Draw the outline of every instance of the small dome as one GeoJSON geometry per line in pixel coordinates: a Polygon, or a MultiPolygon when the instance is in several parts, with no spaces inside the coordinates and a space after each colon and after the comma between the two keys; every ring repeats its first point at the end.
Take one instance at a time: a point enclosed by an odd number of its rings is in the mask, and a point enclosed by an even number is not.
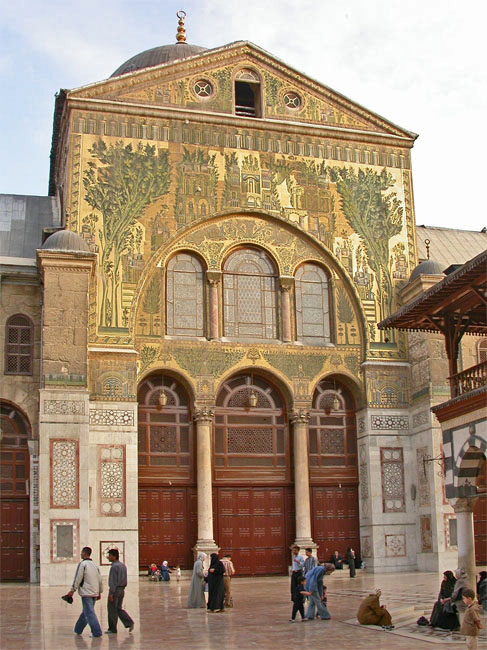
{"type": "Polygon", "coordinates": [[[70,252],[85,252],[89,253],[91,252],[89,247],[85,240],[77,233],[67,230],[60,230],[49,236],[41,247],[44,250],[48,250],[70,252]]]}
{"type": "Polygon", "coordinates": [[[185,42],[177,42],[179,43],[156,47],[142,52],[130,58],[118,68],[111,76],[110,78],[147,68],[169,63],[178,60],[182,60],[198,54],[207,51],[207,48],[189,44],[185,42]]]}
{"type": "Polygon", "coordinates": [[[421,275],[444,275],[444,265],[436,261],[431,259],[427,259],[422,262],[414,268],[410,276],[409,281],[410,282],[421,275]]]}

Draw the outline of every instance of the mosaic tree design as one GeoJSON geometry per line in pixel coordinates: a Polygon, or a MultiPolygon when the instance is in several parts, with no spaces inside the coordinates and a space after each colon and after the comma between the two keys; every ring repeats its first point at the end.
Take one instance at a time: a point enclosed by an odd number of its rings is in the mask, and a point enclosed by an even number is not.
{"type": "Polygon", "coordinates": [[[89,149],[92,159],[88,163],[88,168],[84,173],[85,200],[92,208],[102,214],[102,225],[98,233],[102,250],[100,264],[102,275],[102,296],[100,316],[100,327],[119,328],[124,319],[120,307],[121,261],[122,255],[131,248],[140,236],[137,232],[137,220],[141,218],[147,206],[157,198],[168,192],[170,181],[170,169],[167,151],[140,142],[134,147],[130,144],[126,145],[121,141],[108,145],[101,139],[89,149]]]}
{"type": "Polygon", "coordinates": [[[395,179],[385,168],[379,173],[369,168],[356,171],[351,168],[331,167],[329,171],[331,180],[336,183],[345,217],[360,237],[367,255],[369,266],[375,274],[376,278],[378,304],[380,312],[380,320],[386,317],[392,310],[394,296],[390,265],[389,243],[392,237],[399,234],[402,229],[403,208],[395,192],[386,192],[395,185],[395,179]]]}

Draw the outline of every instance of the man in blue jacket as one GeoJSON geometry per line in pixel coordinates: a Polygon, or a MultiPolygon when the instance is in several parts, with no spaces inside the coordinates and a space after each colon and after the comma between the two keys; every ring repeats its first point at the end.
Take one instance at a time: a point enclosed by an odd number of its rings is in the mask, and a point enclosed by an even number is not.
{"type": "Polygon", "coordinates": [[[332,618],[327,608],[323,603],[321,599],[323,594],[323,579],[325,574],[331,574],[334,570],[334,566],[330,564],[324,564],[326,565],[316,567],[310,570],[306,575],[307,581],[306,588],[311,594],[309,597],[309,604],[306,612],[306,616],[305,620],[314,620],[317,611],[319,616],[323,621],[332,618]]]}

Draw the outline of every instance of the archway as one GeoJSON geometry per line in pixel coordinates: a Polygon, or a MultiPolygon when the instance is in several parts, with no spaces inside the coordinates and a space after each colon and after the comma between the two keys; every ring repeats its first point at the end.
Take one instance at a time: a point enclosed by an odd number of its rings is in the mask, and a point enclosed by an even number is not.
{"type": "Polygon", "coordinates": [[[357,445],[356,430],[355,403],[351,393],[339,380],[329,377],[319,383],[314,391],[309,428],[309,464],[311,492],[312,529],[313,540],[319,545],[318,556],[321,560],[330,560],[332,554],[336,549],[344,556],[348,547],[352,547],[359,554],[360,539],[359,528],[357,445]]]}
{"type": "Polygon", "coordinates": [[[0,407],[0,566],[0,580],[28,581],[30,577],[30,500],[27,489],[29,476],[29,454],[27,442],[31,435],[31,428],[27,419],[18,408],[2,401],[0,407]]]}
{"type": "Polygon", "coordinates": [[[240,575],[284,574],[287,567],[287,550],[292,542],[294,534],[294,491],[291,485],[289,430],[284,399],[276,385],[264,377],[252,372],[246,372],[233,377],[226,381],[219,391],[216,402],[214,448],[215,538],[223,551],[231,551],[240,575]]]}
{"type": "Polygon", "coordinates": [[[189,396],[182,383],[171,376],[157,372],[144,379],[138,389],[139,414],[138,419],[139,512],[139,564],[144,569],[153,561],[159,565],[166,559],[172,567],[190,568],[193,564],[192,549],[196,541],[196,497],[194,455],[194,438],[189,396]]]}

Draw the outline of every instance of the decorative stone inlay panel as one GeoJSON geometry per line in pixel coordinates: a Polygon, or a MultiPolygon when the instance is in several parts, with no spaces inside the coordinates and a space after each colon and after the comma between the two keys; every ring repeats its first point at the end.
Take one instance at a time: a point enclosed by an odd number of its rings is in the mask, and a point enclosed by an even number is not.
{"type": "Polygon", "coordinates": [[[263,454],[273,454],[273,433],[272,429],[252,429],[228,428],[228,453],[263,454]]]}
{"type": "Polygon", "coordinates": [[[98,508],[100,516],[125,516],[126,504],[125,460],[126,456],[125,445],[98,445],[98,508]]]}
{"type": "Polygon", "coordinates": [[[85,402],[80,400],[44,400],[44,414],[59,415],[85,415],[85,402]]]}
{"type": "Polygon", "coordinates": [[[453,531],[456,537],[456,514],[444,514],[444,524],[445,546],[446,550],[455,549],[457,548],[457,540],[452,538],[452,533],[453,531]],[[454,524],[450,523],[454,520],[454,524]]]}
{"type": "Polygon", "coordinates": [[[413,427],[415,428],[420,426],[423,425],[429,424],[430,420],[430,412],[426,410],[414,414],[413,417],[413,427]]]}
{"type": "Polygon", "coordinates": [[[381,448],[381,468],[382,484],[383,512],[405,512],[404,470],[403,453],[402,448],[381,448]]]}
{"type": "Polygon", "coordinates": [[[362,500],[367,500],[369,496],[368,481],[368,473],[367,454],[365,446],[361,445],[359,449],[359,472],[360,492],[360,496],[362,500]]]}
{"type": "Polygon", "coordinates": [[[32,478],[32,487],[31,491],[32,505],[33,510],[37,511],[39,507],[39,456],[31,456],[32,478]]]}
{"type": "Polygon", "coordinates": [[[395,535],[385,535],[385,541],[386,557],[406,557],[406,538],[404,534],[397,534],[395,535]]]}
{"type": "Polygon", "coordinates": [[[60,563],[61,562],[72,562],[79,559],[79,519],[59,520],[51,520],[51,556],[52,562],[60,563]]]}
{"type": "Polygon", "coordinates": [[[134,410],[96,409],[90,409],[89,416],[90,424],[102,426],[134,426],[134,410]]]}
{"type": "Polygon", "coordinates": [[[361,552],[362,558],[366,558],[373,557],[373,550],[370,536],[363,536],[361,540],[361,552]]]}
{"type": "Polygon", "coordinates": [[[409,420],[407,416],[389,415],[371,415],[371,426],[372,430],[409,430],[409,420]]]}
{"type": "Polygon", "coordinates": [[[79,444],[77,440],[61,439],[51,439],[50,444],[51,468],[50,508],[79,508],[79,444]]]}
{"type": "Polygon", "coordinates": [[[365,433],[366,429],[366,419],[363,415],[362,417],[358,418],[358,434],[365,433]]]}
{"type": "Polygon", "coordinates": [[[418,485],[419,506],[429,506],[431,499],[430,485],[428,479],[427,470],[423,461],[423,458],[428,455],[428,447],[423,447],[416,450],[417,467],[418,485]]]}
{"type": "Polygon", "coordinates": [[[421,546],[423,552],[431,552],[433,544],[432,541],[432,534],[431,515],[420,515],[421,539],[421,546]]]}
{"type": "Polygon", "coordinates": [[[109,550],[115,549],[119,551],[119,559],[121,562],[125,562],[125,541],[100,541],[99,546],[100,550],[100,554],[99,561],[100,566],[111,566],[107,556],[109,550]]]}

